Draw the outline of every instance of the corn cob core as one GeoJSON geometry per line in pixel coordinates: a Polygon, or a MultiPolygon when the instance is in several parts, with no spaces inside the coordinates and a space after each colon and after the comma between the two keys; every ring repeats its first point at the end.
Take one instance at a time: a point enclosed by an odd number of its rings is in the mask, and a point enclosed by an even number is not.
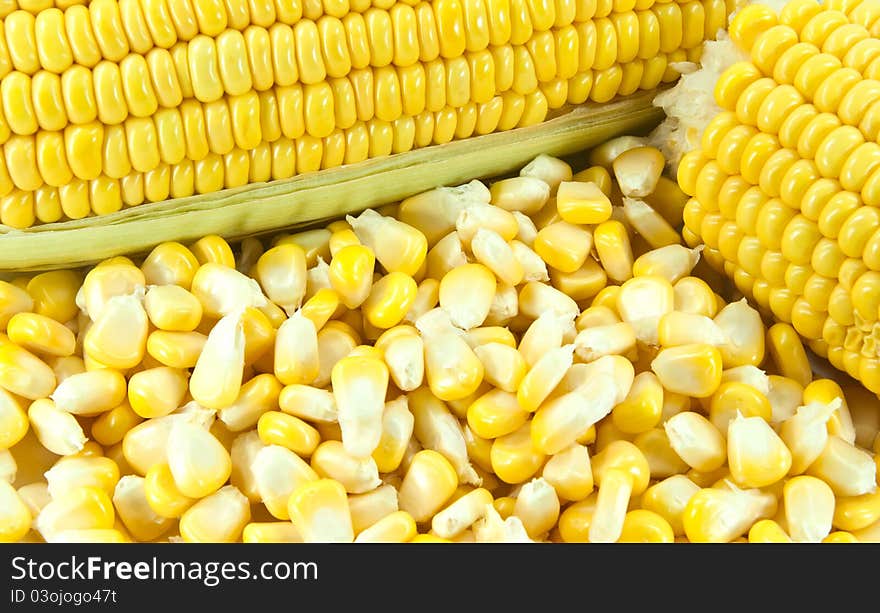
{"type": "Polygon", "coordinates": [[[874,103],[880,96],[880,73],[872,49],[877,49],[877,5],[873,2],[828,2],[823,5],[797,0],[786,4],[778,15],[762,4],[746,7],[731,20],[730,31],[733,41],[749,54],[749,60],[736,63],[722,74],[715,89],[715,100],[722,109],[703,133],[701,147],[682,158],[678,171],[679,185],[691,196],[684,213],[684,236],[689,245],[705,244],[704,257],[717,270],[726,273],[740,290],[789,331],[792,327],[814,351],[876,393],[880,392],[880,312],[880,214],[878,123],[874,103]]]}
{"type": "Polygon", "coordinates": [[[699,59],[700,43],[722,27],[729,12],[724,0],[655,3],[651,0],[624,2],[437,0],[430,2],[260,2],[178,1],[96,0],[90,3],[38,8],[5,4],[0,50],[0,222],[13,228],[115,212],[122,208],[292,176],[469,137],[540,123],[555,109],[589,100],[603,102],[676,79],[671,63],[699,59]]]}
{"type": "Polygon", "coordinates": [[[815,379],[798,336],[781,324],[766,329],[758,312],[744,301],[724,302],[720,275],[700,269],[700,248],[688,249],[670,228],[680,226],[688,197],[660,174],[664,160],[643,138],[626,136],[593,149],[579,173],[561,159],[541,155],[506,180],[437,189],[315,229],[232,246],[216,235],[189,244],[163,243],[142,260],[114,257],[86,270],[56,271],[0,283],[0,533],[2,541],[372,542],[479,541],[623,542],[876,540],[880,513],[876,492],[877,398],[858,386],[815,379]]]}

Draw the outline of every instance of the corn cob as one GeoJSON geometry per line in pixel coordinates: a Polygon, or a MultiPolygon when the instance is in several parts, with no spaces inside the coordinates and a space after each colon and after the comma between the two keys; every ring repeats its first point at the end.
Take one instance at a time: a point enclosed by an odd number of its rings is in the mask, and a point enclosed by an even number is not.
{"type": "Polygon", "coordinates": [[[97,0],[84,4],[18,7],[11,2],[0,32],[5,40],[0,57],[0,145],[0,222],[12,229],[112,213],[134,206],[270,181],[498,131],[538,124],[559,108],[592,100],[599,103],[675,80],[672,62],[698,59],[701,42],[722,27],[729,9],[723,0],[674,3],[548,2],[461,0],[352,6],[347,2],[220,2],[97,0]]]}
{"type": "Polygon", "coordinates": [[[714,113],[676,167],[679,185],[691,197],[685,209],[683,236],[689,245],[703,244],[705,261],[731,278],[738,289],[777,322],[767,339],[783,357],[801,337],[811,350],[876,393],[880,393],[880,357],[878,329],[880,218],[877,214],[877,133],[872,105],[880,88],[871,50],[875,48],[877,2],[827,2],[823,4],[794,0],[775,10],[762,4],[747,5],[730,21],[729,34],[738,51],[729,55],[714,87],[714,113]]]}
{"type": "Polygon", "coordinates": [[[877,398],[856,384],[816,378],[797,335],[765,323],[745,300],[725,300],[729,287],[699,261],[703,247],[689,248],[668,227],[680,227],[689,198],[665,178],[643,172],[661,155],[642,137],[624,136],[576,157],[590,166],[578,172],[562,159],[541,154],[522,167],[518,176],[424,192],[377,210],[369,209],[314,229],[231,244],[214,234],[188,244],[164,242],[143,258],[113,257],[87,269],[19,276],[0,286],[0,434],[0,539],[6,541],[365,542],[484,541],[595,542],[736,542],[875,540],[880,511],[876,498],[877,398]],[[610,204],[634,189],[657,208],[610,204]]]}

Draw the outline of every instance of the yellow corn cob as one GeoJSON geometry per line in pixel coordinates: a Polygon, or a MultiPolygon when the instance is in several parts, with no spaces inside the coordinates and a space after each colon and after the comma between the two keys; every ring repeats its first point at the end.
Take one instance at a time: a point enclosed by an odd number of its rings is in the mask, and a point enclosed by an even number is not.
{"type": "Polygon", "coordinates": [[[880,375],[875,330],[878,319],[878,226],[878,150],[875,111],[878,74],[860,51],[874,42],[872,2],[826,3],[802,13],[800,2],[792,2],[777,12],[759,3],[741,10],[729,25],[732,42],[747,55],[747,60],[733,63],[719,75],[714,91],[717,114],[709,114],[698,138],[677,166],[679,185],[691,197],[684,209],[684,234],[689,245],[703,244],[705,261],[734,280],[736,287],[779,323],[768,332],[768,347],[779,372],[806,385],[811,381],[805,346],[876,393],[880,391],[880,375]]]}

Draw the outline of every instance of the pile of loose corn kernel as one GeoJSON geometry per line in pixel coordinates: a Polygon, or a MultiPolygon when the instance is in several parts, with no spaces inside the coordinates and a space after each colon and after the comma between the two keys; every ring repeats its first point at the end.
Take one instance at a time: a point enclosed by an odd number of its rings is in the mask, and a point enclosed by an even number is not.
{"type": "Polygon", "coordinates": [[[312,230],[244,241],[235,249],[215,235],[189,245],[162,243],[140,262],[117,256],[86,271],[53,271],[0,283],[0,524],[0,540],[32,542],[438,542],[747,542],[880,540],[880,496],[875,483],[880,400],[853,382],[814,379],[807,353],[791,325],[780,323],[767,328],[756,310],[734,295],[700,261],[700,249],[681,245],[680,227],[687,196],[663,174],[664,158],[640,137],[618,137],[577,158],[586,168],[576,173],[564,160],[540,155],[512,178],[437,189],[312,230]]]}

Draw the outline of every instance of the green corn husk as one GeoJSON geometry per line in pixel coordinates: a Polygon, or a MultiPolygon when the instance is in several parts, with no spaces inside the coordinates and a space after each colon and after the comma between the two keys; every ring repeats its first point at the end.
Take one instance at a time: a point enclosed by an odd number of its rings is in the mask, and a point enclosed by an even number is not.
{"type": "Polygon", "coordinates": [[[215,233],[229,240],[285,229],[302,227],[353,212],[390,203],[439,186],[459,184],[473,179],[499,176],[518,169],[540,153],[563,156],[589,148],[616,135],[647,130],[661,121],[664,112],[651,104],[658,91],[646,91],[604,104],[588,103],[569,110],[538,125],[485,135],[268,183],[257,183],[213,193],[142,205],[103,216],[41,225],[22,230],[0,226],[0,273],[36,271],[84,266],[119,254],[141,254],[166,241],[190,242],[215,233]]]}

